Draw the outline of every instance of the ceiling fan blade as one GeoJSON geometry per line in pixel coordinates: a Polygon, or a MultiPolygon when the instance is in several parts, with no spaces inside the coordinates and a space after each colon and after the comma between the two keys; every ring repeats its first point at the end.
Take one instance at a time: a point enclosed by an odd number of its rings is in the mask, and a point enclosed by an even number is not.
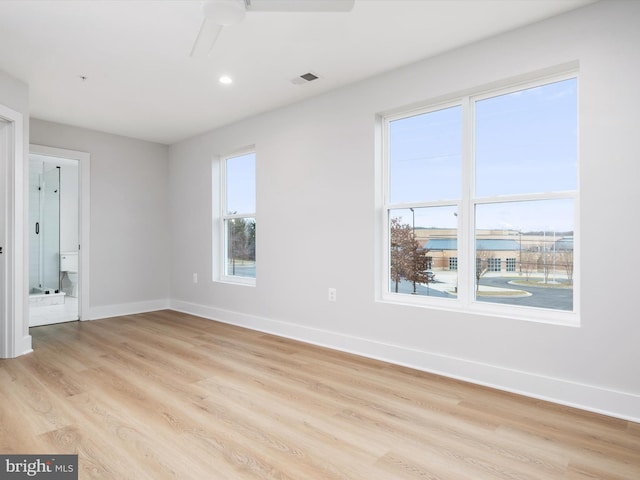
{"type": "Polygon", "coordinates": [[[222,25],[219,25],[210,20],[205,18],[202,23],[201,27],[195,42],[194,43],[190,56],[193,57],[200,57],[208,55],[212,49],[222,29],[222,25]]]}
{"type": "Polygon", "coordinates": [[[354,6],[355,0],[244,0],[245,2],[247,11],[262,11],[285,12],[347,12],[352,10],[354,6]]]}

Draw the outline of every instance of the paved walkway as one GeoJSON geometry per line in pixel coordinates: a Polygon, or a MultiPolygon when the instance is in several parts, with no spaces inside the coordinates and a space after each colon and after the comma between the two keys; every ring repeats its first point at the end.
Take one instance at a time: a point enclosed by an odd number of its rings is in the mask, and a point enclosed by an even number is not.
{"type": "MultiPolygon", "coordinates": [[[[435,282],[428,284],[430,288],[447,294],[451,294],[455,295],[457,282],[457,271],[442,271],[440,272],[435,272],[435,282]]],[[[491,286],[480,284],[478,291],[478,296],[485,296],[498,297],[502,296],[515,297],[522,297],[531,296],[531,293],[517,288],[516,287],[510,288],[491,286]]],[[[503,277],[503,275],[497,273],[489,276],[498,277],[503,277]]],[[[513,279],[520,279],[521,277],[517,276],[513,279]]]]}

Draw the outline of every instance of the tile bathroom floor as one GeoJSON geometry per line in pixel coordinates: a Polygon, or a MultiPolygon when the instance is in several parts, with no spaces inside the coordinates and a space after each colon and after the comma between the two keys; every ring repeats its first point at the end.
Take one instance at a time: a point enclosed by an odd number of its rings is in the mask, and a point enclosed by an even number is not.
{"type": "Polygon", "coordinates": [[[65,303],[60,305],[49,305],[45,306],[35,305],[30,305],[29,308],[30,321],[29,323],[30,327],[79,320],[78,298],[66,296],[65,299],[65,303]]]}

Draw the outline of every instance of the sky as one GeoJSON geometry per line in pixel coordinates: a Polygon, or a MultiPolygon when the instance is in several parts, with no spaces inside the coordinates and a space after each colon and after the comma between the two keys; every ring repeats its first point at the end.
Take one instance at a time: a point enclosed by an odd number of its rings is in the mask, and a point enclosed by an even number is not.
{"type": "Polygon", "coordinates": [[[226,175],[227,213],[255,213],[256,209],[256,187],[255,168],[256,156],[254,152],[227,159],[226,164],[226,175]]]}
{"type": "MultiPolygon", "coordinates": [[[[475,102],[475,116],[473,128],[475,175],[472,187],[476,198],[577,190],[577,79],[573,78],[507,94],[481,99],[475,102]]],[[[454,203],[461,198],[462,184],[463,119],[461,105],[393,121],[390,126],[390,204],[450,200],[454,203]]],[[[568,199],[528,202],[512,202],[478,205],[476,215],[477,228],[496,228],[530,231],[542,230],[573,231],[573,201],[568,199]]],[[[457,220],[455,207],[415,208],[415,227],[455,228],[457,220]]],[[[413,214],[398,210],[405,223],[413,223],[413,214]]]]}

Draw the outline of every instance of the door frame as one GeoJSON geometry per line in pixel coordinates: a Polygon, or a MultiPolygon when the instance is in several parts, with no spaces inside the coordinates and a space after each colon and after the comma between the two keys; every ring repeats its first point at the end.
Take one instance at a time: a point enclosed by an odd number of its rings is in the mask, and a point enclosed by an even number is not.
{"type": "Polygon", "coordinates": [[[2,201],[4,229],[4,238],[0,240],[3,244],[4,268],[2,293],[3,313],[0,317],[0,358],[12,358],[32,351],[31,338],[28,332],[28,319],[25,314],[26,310],[28,285],[25,273],[28,266],[25,244],[25,216],[24,185],[25,181],[24,170],[25,157],[24,146],[24,116],[20,113],[0,104],[0,118],[5,122],[0,132],[2,136],[0,158],[3,171],[2,201]]]}
{"type": "MultiPolygon", "coordinates": [[[[30,144],[29,153],[78,161],[79,172],[78,179],[79,241],[79,277],[78,281],[79,315],[79,320],[89,320],[90,294],[90,278],[89,274],[90,262],[90,153],[34,144],[30,144]]],[[[28,276],[28,263],[25,270],[28,276]]]]}

